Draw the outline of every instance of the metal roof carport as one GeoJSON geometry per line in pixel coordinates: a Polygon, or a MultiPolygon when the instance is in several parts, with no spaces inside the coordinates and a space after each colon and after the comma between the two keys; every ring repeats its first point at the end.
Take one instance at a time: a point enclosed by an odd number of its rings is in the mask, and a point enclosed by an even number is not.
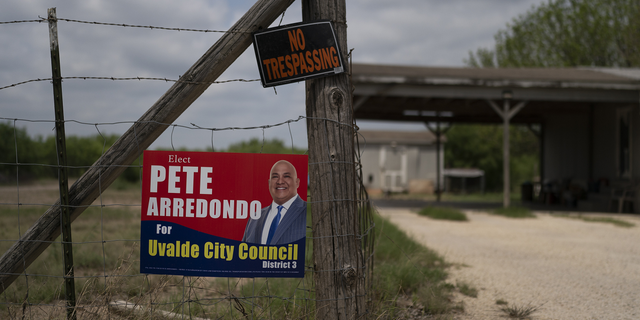
{"type": "MultiPolygon", "coordinates": [[[[593,106],[599,104],[639,105],[640,101],[640,69],[588,68],[455,68],[361,64],[352,64],[352,74],[354,115],[356,119],[437,123],[441,122],[456,123],[503,123],[508,133],[508,123],[525,124],[544,124],[546,118],[555,115],[586,115],[593,118],[593,106]]],[[[504,205],[509,206],[508,134],[506,134],[504,143],[505,183],[504,205]]],[[[593,162],[593,150],[589,151],[589,167],[593,162]]],[[[589,141],[593,141],[593,130],[592,125],[589,129],[589,141]]],[[[541,162],[541,179],[544,175],[543,161],[541,162]]],[[[543,129],[538,134],[545,134],[543,129]]]]}

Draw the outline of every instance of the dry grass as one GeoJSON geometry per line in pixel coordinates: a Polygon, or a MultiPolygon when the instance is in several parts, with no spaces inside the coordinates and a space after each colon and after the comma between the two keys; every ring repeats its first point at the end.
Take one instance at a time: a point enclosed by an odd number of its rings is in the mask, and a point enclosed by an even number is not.
{"type": "Polygon", "coordinates": [[[515,306],[511,305],[511,306],[507,304],[499,309],[509,318],[514,319],[531,319],[531,315],[540,309],[541,306],[534,306],[530,305],[524,306],[515,306]]]}
{"type": "MultiPolygon", "coordinates": [[[[248,317],[282,319],[314,318],[315,306],[312,272],[308,272],[304,279],[249,279],[189,277],[139,274],[140,202],[140,186],[117,186],[102,193],[102,198],[97,201],[73,222],[72,228],[76,286],[77,314],[79,319],[152,319],[167,318],[167,312],[187,318],[239,319],[248,317]],[[113,301],[125,301],[134,307],[127,310],[109,306],[113,301]]],[[[376,227],[386,226],[379,234],[373,288],[372,313],[376,319],[396,319],[399,314],[430,314],[433,319],[449,319],[452,312],[458,312],[463,308],[450,300],[454,286],[444,284],[446,263],[435,254],[411,241],[400,231],[379,220],[376,227]],[[404,308],[395,303],[399,294],[416,303],[404,308]]],[[[0,295],[0,319],[65,319],[64,282],[62,275],[62,247],[59,238],[52,241],[50,245],[12,285],[0,295]]],[[[0,186],[0,250],[5,251],[19,238],[58,197],[57,181],[45,181],[30,186],[0,186]]],[[[311,266],[311,241],[307,241],[307,265],[311,266]]]]}
{"type": "MultiPolygon", "coordinates": [[[[119,319],[119,317],[147,319],[158,311],[172,312],[197,317],[236,318],[253,309],[256,315],[261,314],[266,310],[279,314],[278,307],[293,316],[292,306],[309,297],[308,292],[299,290],[300,279],[283,279],[284,285],[273,285],[280,280],[272,280],[197,278],[177,276],[147,275],[139,274],[140,194],[139,186],[115,187],[104,192],[103,196],[74,221],[72,225],[77,312],[79,319],[119,319]],[[109,302],[122,300],[144,308],[146,315],[138,317],[109,307],[109,302]],[[270,291],[273,296],[282,298],[262,298],[270,291]],[[280,286],[287,290],[273,289],[280,286]],[[277,307],[269,309],[270,304],[277,307]]],[[[0,295],[0,319],[63,319],[67,316],[64,300],[63,258],[60,238],[56,238],[50,245],[11,286],[0,295]]],[[[4,252],[16,242],[20,237],[58,197],[57,181],[45,181],[30,185],[0,186],[0,249],[4,252]]]]}
{"type": "Polygon", "coordinates": [[[466,282],[457,282],[456,285],[460,293],[469,297],[477,298],[478,296],[478,289],[466,282]]]}

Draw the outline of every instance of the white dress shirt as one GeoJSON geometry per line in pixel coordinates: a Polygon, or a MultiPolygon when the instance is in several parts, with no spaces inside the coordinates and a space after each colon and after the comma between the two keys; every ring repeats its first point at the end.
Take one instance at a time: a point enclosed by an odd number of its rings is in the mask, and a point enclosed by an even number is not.
{"type": "MultiPolygon", "coordinates": [[[[272,202],[270,211],[269,212],[264,225],[261,240],[261,244],[266,244],[270,227],[274,219],[278,212],[278,207],[279,205],[274,202],[272,202]]],[[[280,213],[281,217],[280,218],[280,222],[282,222],[286,213],[291,205],[299,197],[296,193],[296,195],[282,205],[283,207],[280,213]]]]}

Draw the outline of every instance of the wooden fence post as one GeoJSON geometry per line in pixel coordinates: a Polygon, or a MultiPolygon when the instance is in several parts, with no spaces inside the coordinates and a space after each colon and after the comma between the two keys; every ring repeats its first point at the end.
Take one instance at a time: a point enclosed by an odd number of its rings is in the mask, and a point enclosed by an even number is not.
{"type": "MultiPolygon", "coordinates": [[[[365,267],[363,260],[357,205],[353,115],[351,87],[348,73],[306,81],[306,106],[309,155],[309,165],[313,238],[313,253],[316,293],[316,319],[357,319],[366,315],[365,267]]],[[[346,24],[346,6],[344,0],[302,0],[303,21],[327,19],[333,22],[342,57],[347,57],[346,24]]],[[[345,64],[345,70],[349,73],[349,66],[345,64]]]]}
{"type": "MultiPolygon", "coordinates": [[[[182,75],[183,82],[177,82],[134,124],[122,135],[120,139],[87,170],[71,187],[69,193],[71,212],[71,221],[75,220],[123,171],[141,155],[143,151],[205,91],[249,46],[252,42],[252,33],[262,28],[267,28],[294,0],[258,0],[195,64],[182,75]]],[[[0,294],[51,244],[60,233],[60,202],[58,201],[44,213],[0,259],[0,294]]]]}

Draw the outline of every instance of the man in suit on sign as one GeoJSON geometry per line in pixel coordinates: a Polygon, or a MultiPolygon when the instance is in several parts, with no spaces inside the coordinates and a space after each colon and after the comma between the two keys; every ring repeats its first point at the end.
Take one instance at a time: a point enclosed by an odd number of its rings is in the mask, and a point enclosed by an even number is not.
{"type": "Polygon", "coordinates": [[[278,245],[290,243],[305,237],[306,233],[306,203],[298,196],[297,191],[300,182],[295,167],[289,162],[285,160],[280,160],[275,163],[270,171],[269,184],[269,190],[273,200],[270,206],[261,209],[261,215],[259,219],[250,219],[246,226],[244,235],[242,241],[252,243],[256,243],[266,245],[278,245]]]}

